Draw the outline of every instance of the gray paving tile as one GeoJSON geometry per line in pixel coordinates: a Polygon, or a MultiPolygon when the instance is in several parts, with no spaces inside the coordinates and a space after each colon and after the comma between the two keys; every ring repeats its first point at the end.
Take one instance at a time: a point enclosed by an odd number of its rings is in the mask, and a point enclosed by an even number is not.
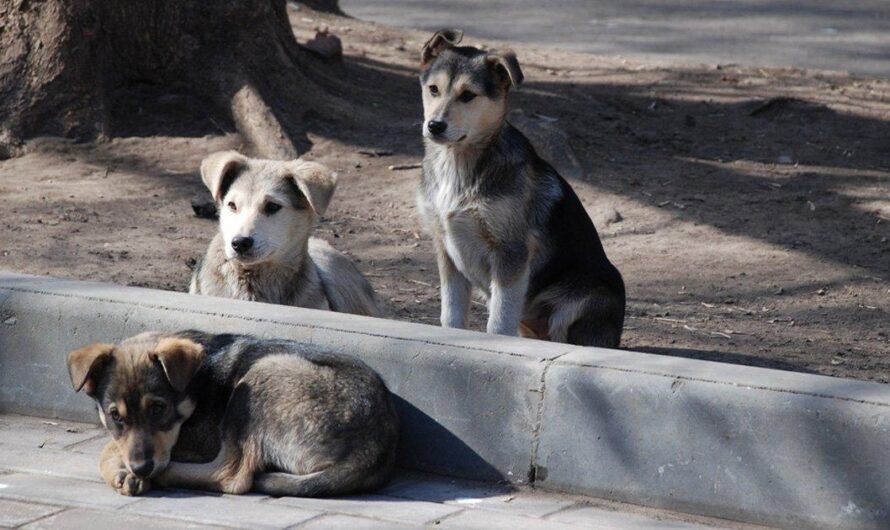
{"type": "Polygon", "coordinates": [[[420,528],[420,526],[412,525],[406,525],[389,521],[381,521],[345,515],[326,515],[299,526],[299,530],[378,530],[397,529],[420,528]]]}
{"type": "Polygon", "coordinates": [[[414,524],[433,522],[446,516],[461,511],[460,507],[436,503],[378,495],[362,495],[331,498],[308,498],[284,497],[270,502],[270,504],[277,504],[325,512],[347,514],[414,524]]]}
{"type": "Polygon", "coordinates": [[[0,416],[0,443],[32,448],[61,449],[72,444],[79,443],[106,432],[95,425],[14,415],[5,414],[0,416]]]}
{"type": "Polygon", "coordinates": [[[60,505],[93,507],[116,508],[137,502],[137,498],[123,496],[116,493],[110,487],[103,483],[94,482],[35,474],[26,474],[17,473],[0,476],[0,498],[29,501],[60,505]]]}
{"type": "Polygon", "coordinates": [[[642,530],[654,528],[662,529],[697,530],[720,528],[719,526],[712,526],[654,517],[588,506],[582,506],[557,513],[547,518],[547,521],[577,525],[592,529],[609,529],[620,528],[630,530],[642,530]]]}
{"type": "Polygon", "coordinates": [[[435,502],[439,502],[464,508],[491,510],[519,515],[541,517],[565,508],[577,502],[574,497],[523,490],[512,491],[505,487],[450,479],[416,475],[404,475],[395,479],[382,493],[399,497],[435,502]]]}
{"type": "Polygon", "coordinates": [[[162,492],[154,491],[145,496],[138,502],[124,508],[123,512],[143,515],[169,517],[203,523],[252,528],[284,528],[303,522],[319,515],[320,512],[264,502],[258,502],[254,499],[228,495],[218,495],[206,493],[177,491],[173,492],[162,492]]]}
{"type": "Polygon", "coordinates": [[[102,481],[98,469],[98,455],[90,455],[48,448],[38,449],[0,442],[0,468],[25,473],[37,473],[100,482],[102,481]]]}
{"type": "Polygon", "coordinates": [[[25,530],[59,529],[72,530],[122,529],[131,530],[156,530],[160,528],[167,530],[181,530],[203,528],[222,528],[202,524],[171,520],[160,520],[155,517],[140,516],[108,511],[99,511],[80,509],[70,509],[63,512],[25,526],[25,530]]]}
{"type": "Polygon", "coordinates": [[[487,510],[466,510],[441,521],[437,527],[444,528],[453,528],[471,530],[520,530],[524,529],[569,530],[578,530],[579,526],[544,520],[537,518],[510,514],[487,510]]]}
{"type": "Polygon", "coordinates": [[[47,516],[64,509],[61,507],[28,503],[19,501],[5,500],[0,500],[0,527],[15,527],[47,516]]]}

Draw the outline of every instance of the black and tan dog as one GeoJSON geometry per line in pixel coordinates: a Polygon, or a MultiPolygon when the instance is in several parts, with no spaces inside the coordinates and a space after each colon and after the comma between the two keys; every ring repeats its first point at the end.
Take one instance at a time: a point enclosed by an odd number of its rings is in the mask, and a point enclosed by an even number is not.
{"type": "Polygon", "coordinates": [[[363,362],[341,355],[302,352],[294,342],[188,331],[172,334],[144,333],[117,344],[95,344],[69,353],[68,366],[74,389],[83,390],[96,401],[100,420],[113,438],[102,452],[99,467],[103,479],[122,495],[138,495],[150,489],[152,481],[161,486],[188,488],[239,494],[252,490],[272,495],[309,496],[332,495],[374,489],[386,483],[393,466],[398,433],[398,421],[390,395],[381,379],[363,362]]]}
{"type": "Polygon", "coordinates": [[[540,158],[524,135],[506,121],[508,92],[522,82],[524,76],[513,52],[488,52],[472,47],[458,46],[462,34],[454,29],[437,32],[423,48],[420,80],[423,92],[425,157],[418,199],[419,209],[435,242],[442,295],[441,325],[465,328],[473,287],[486,296],[489,306],[488,333],[515,334],[575,344],[618,347],[625,313],[625,289],[620,273],[608,260],[591,219],[568,183],[545,161],[540,158]]]}

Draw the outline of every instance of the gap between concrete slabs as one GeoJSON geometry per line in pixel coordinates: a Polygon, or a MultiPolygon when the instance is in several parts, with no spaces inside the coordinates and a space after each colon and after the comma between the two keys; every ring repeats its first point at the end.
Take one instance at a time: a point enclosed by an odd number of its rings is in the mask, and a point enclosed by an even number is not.
{"type": "Polygon", "coordinates": [[[118,340],[149,329],[174,330],[189,328],[295,339],[308,347],[354,353],[378,371],[396,396],[404,426],[400,457],[404,467],[466,478],[524,483],[531,477],[541,487],[752,522],[769,524],[877,528],[890,526],[890,466],[885,456],[890,450],[890,391],[881,384],[631,352],[586,348],[326,312],[94,283],[0,273],[0,410],[95,422],[91,402],[71,391],[64,361],[67,351],[93,341],[118,340]]]}

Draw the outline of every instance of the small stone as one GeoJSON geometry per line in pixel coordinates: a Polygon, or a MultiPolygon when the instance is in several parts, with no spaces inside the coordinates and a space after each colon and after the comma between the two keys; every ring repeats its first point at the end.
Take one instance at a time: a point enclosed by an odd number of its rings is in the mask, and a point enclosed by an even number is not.
{"type": "Polygon", "coordinates": [[[11,326],[16,324],[17,322],[17,318],[13,316],[8,318],[3,321],[4,324],[9,325],[11,326]]]}
{"type": "Polygon", "coordinates": [[[322,30],[317,32],[315,37],[306,43],[305,47],[312,52],[329,61],[338,61],[342,60],[343,50],[342,43],[339,37],[331,34],[326,30],[322,30]]]}
{"type": "Polygon", "coordinates": [[[213,199],[205,194],[201,194],[191,198],[191,205],[196,217],[204,219],[215,219],[217,216],[217,208],[213,199]]]}
{"type": "Polygon", "coordinates": [[[826,294],[826,289],[822,288],[820,288],[820,289],[816,291],[816,294],[820,296],[822,296],[826,294]]]}

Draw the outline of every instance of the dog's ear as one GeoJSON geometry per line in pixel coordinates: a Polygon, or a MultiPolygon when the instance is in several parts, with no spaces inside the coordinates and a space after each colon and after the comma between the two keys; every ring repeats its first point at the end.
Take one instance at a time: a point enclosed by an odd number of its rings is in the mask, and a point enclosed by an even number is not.
{"type": "Polygon", "coordinates": [[[435,33],[425,44],[422,49],[421,58],[421,66],[426,66],[440,54],[444,50],[455,46],[463,39],[463,31],[455,29],[444,29],[435,33]]]}
{"type": "Polygon", "coordinates": [[[486,59],[491,67],[494,68],[498,75],[512,88],[516,88],[523,82],[524,77],[515,53],[511,50],[507,50],[500,52],[493,52],[487,55],[486,59]]]}
{"type": "Polygon", "coordinates": [[[203,362],[204,356],[204,350],[202,345],[187,339],[175,337],[167,337],[160,340],[154,350],[149,355],[151,359],[159,362],[168,380],[173,388],[179,392],[183,392],[186,388],[203,362]]]}
{"type": "Polygon", "coordinates": [[[322,216],[326,210],[335,190],[337,182],[337,174],[322,164],[300,160],[295,160],[288,163],[288,171],[299,189],[307,199],[311,207],[317,215],[322,216]]]}
{"type": "Polygon", "coordinates": [[[95,393],[97,382],[111,357],[115,345],[102,343],[93,344],[70,352],[67,359],[68,370],[73,387],[77,393],[82,389],[91,396],[95,393]]]}
{"type": "Polygon", "coordinates": [[[203,160],[200,167],[202,181],[210,191],[216,202],[221,202],[226,193],[242,169],[247,165],[248,159],[239,153],[232,151],[221,151],[210,155],[203,160]]]}

